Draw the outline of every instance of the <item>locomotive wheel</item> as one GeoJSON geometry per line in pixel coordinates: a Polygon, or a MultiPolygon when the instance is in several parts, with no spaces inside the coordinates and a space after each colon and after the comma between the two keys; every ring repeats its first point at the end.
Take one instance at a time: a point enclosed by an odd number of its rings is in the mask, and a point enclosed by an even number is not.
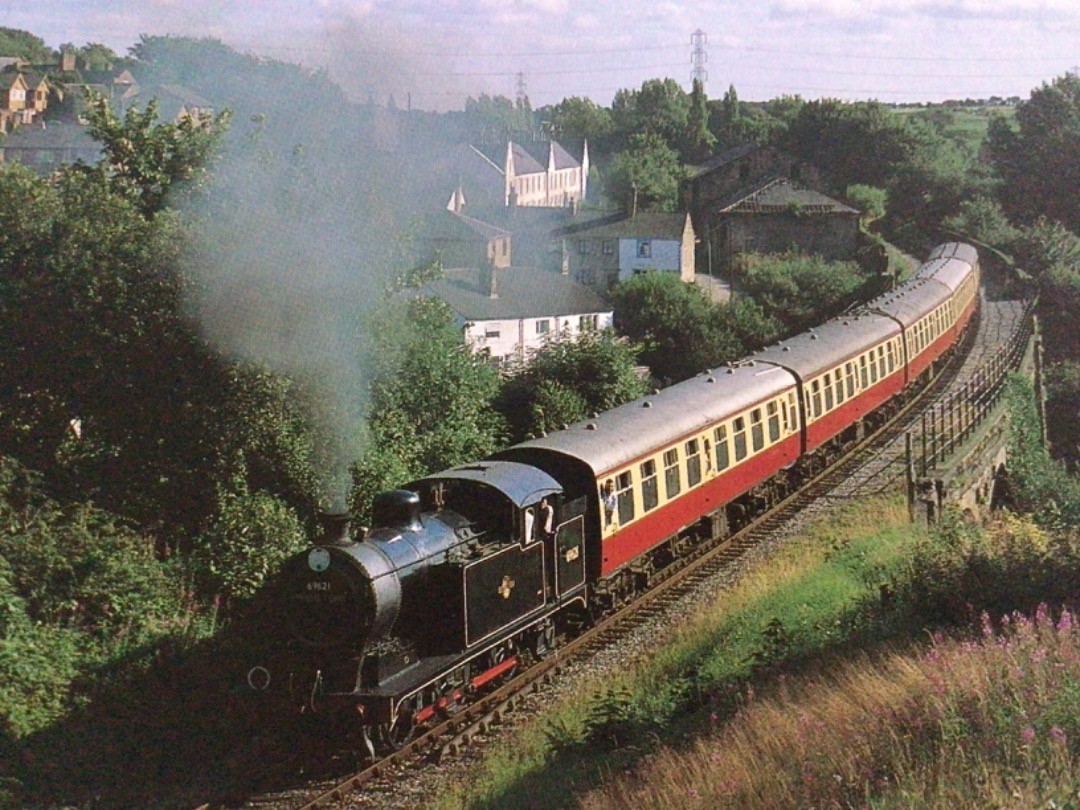
{"type": "Polygon", "coordinates": [[[415,731],[412,714],[403,712],[398,717],[393,723],[378,726],[376,736],[379,747],[388,752],[398,751],[411,740],[415,731]]]}
{"type": "Polygon", "coordinates": [[[546,658],[554,651],[556,639],[556,632],[554,624],[548,623],[539,629],[533,643],[533,652],[538,660],[542,660],[546,658]]]}

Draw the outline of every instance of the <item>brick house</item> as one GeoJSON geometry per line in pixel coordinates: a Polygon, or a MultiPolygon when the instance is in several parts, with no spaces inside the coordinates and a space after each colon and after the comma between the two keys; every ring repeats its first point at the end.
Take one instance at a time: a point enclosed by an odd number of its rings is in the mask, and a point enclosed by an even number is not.
{"type": "Polygon", "coordinates": [[[713,259],[721,267],[730,267],[736,256],[745,252],[782,253],[795,249],[802,253],[816,255],[830,261],[847,260],[854,258],[858,241],[858,211],[818,192],[805,188],[786,178],[763,181],[759,186],[747,192],[734,195],[726,204],[718,204],[711,211],[712,226],[710,247],[713,259]]]}

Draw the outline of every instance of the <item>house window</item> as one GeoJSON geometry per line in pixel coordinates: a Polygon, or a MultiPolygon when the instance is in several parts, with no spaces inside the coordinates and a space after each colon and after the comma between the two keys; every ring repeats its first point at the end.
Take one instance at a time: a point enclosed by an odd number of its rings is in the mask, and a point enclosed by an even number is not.
{"type": "Polygon", "coordinates": [[[637,258],[651,258],[651,239],[637,239],[637,258]]]}
{"type": "Polygon", "coordinates": [[[588,253],[588,242],[584,239],[579,239],[578,242],[578,248],[579,254],[584,255],[588,253]]]}
{"type": "Polygon", "coordinates": [[[657,506],[659,501],[658,489],[657,466],[655,460],[647,460],[640,465],[641,485],[642,489],[643,511],[645,512],[649,511],[657,506]]]}
{"type": "Polygon", "coordinates": [[[579,317],[579,331],[595,331],[598,327],[598,315],[592,314],[590,315],[583,315],[579,317]]]}
{"type": "Polygon", "coordinates": [[[665,452],[663,457],[665,470],[666,498],[671,499],[680,493],[681,489],[680,476],[678,464],[679,460],[677,449],[672,449],[665,452]]]}
{"type": "Polygon", "coordinates": [[[536,334],[546,334],[550,332],[550,319],[540,319],[536,321],[536,334]]]}
{"type": "Polygon", "coordinates": [[[486,339],[499,338],[501,335],[501,331],[499,325],[486,325],[484,335],[486,339]]]}
{"type": "Polygon", "coordinates": [[[604,255],[609,256],[614,255],[614,240],[610,239],[604,239],[602,242],[602,250],[604,255]]]}

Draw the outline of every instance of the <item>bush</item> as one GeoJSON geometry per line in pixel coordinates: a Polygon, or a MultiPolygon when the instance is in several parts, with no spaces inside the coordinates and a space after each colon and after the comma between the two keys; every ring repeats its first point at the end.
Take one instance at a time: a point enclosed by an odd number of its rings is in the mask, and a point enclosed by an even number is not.
{"type": "Polygon", "coordinates": [[[288,556],[301,549],[308,539],[295,512],[280,500],[266,493],[225,492],[220,495],[220,507],[214,520],[201,538],[200,559],[210,579],[209,586],[228,597],[248,598],[253,595],[288,556]]]}

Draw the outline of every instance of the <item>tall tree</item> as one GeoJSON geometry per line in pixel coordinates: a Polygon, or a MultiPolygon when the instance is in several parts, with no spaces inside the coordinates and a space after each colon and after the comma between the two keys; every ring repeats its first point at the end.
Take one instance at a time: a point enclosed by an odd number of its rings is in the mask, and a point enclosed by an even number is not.
{"type": "Polygon", "coordinates": [[[145,214],[152,215],[164,208],[168,194],[192,191],[207,175],[208,163],[213,156],[231,119],[231,112],[227,110],[215,115],[185,116],[173,123],[158,123],[158,102],[152,99],[143,110],[131,106],[122,120],[117,116],[108,100],[99,95],[92,95],[88,106],[89,134],[101,143],[105,156],[102,166],[117,190],[135,200],[145,214]]]}
{"type": "Polygon", "coordinates": [[[716,145],[717,139],[709,129],[709,115],[708,102],[703,84],[700,79],[694,79],[690,100],[690,107],[687,120],[687,134],[683,154],[684,158],[690,162],[700,162],[709,157],[716,145]]]}
{"type": "Polygon", "coordinates": [[[1005,182],[1000,186],[1000,196],[1009,213],[1023,222],[1031,223],[1040,216],[1046,216],[1064,223],[1075,231],[1080,231],[1080,209],[1076,204],[1076,189],[1080,187],[1080,77],[1069,72],[1034,90],[1029,100],[1022,103],[1016,112],[1014,129],[1002,119],[996,122],[989,131],[989,152],[994,165],[1005,182]]]}
{"type": "Polygon", "coordinates": [[[620,205],[627,205],[636,194],[639,210],[674,211],[678,209],[680,186],[687,172],[680,162],[678,154],[661,136],[653,133],[631,135],[629,148],[615,156],[603,187],[608,198],[620,205]]]}

